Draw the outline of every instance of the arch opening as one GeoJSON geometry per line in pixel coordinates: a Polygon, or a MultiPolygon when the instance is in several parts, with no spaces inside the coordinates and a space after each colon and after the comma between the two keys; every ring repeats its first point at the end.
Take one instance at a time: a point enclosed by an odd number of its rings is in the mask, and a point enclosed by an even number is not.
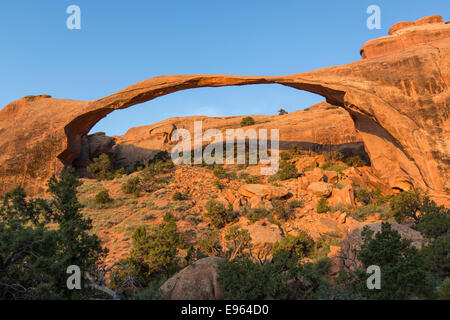
{"type": "MultiPolygon", "coordinates": [[[[153,123],[141,122],[142,126],[134,127],[128,130],[125,134],[118,136],[110,136],[96,130],[104,119],[92,125],[93,121],[88,119],[90,115],[86,115],[87,119],[82,119],[85,126],[91,128],[88,134],[80,136],[80,141],[73,141],[81,145],[79,155],[71,162],[81,173],[86,174],[85,168],[91,163],[93,159],[104,153],[108,154],[113,161],[115,169],[123,168],[129,172],[139,163],[148,162],[158,151],[169,151],[173,144],[170,138],[173,129],[180,128],[192,129],[193,122],[200,120],[205,122],[204,131],[211,128],[228,129],[235,129],[240,127],[240,122],[244,116],[252,116],[256,121],[256,128],[280,128],[280,152],[288,150],[294,145],[305,151],[319,153],[337,151],[341,152],[346,158],[357,156],[370,166],[370,158],[365,148],[364,143],[354,127],[353,122],[347,111],[338,105],[334,105],[324,102],[322,97],[309,92],[324,90],[319,86],[311,85],[303,92],[304,88],[300,86],[291,84],[278,85],[270,83],[263,86],[254,85],[246,88],[233,87],[240,92],[251,91],[250,98],[258,101],[247,100],[243,103],[252,103],[258,107],[245,112],[241,105],[233,114],[214,114],[210,116],[197,115],[191,111],[174,111],[178,117],[162,116],[160,121],[153,123]],[[293,92],[289,98],[291,102],[289,108],[285,102],[277,103],[279,96],[272,99],[272,104],[266,104],[266,108],[259,112],[259,105],[263,99],[258,100],[254,97],[262,92],[258,88],[263,88],[264,92],[269,93],[270,89],[279,88],[277,92],[285,95],[293,92]],[[301,100],[305,94],[309,95],[309,103],[297,108],[293,107],[295,101],[301,100]],[[284,106],[289,111],[288,115],[282,116],[277,114],[278,108],[284,106]]],[[[221,89],[213,88],[204,88],[196,90],[187,90],[166,95],[150,101],[139,103],[140,114],[143,108],[157,109],[174,102],[191,104],[198,100],[210,102],[215,99],[224,97],[231,92],[225,88],[221,89]],[[210,95],[208,99],[202,100],[202,96],[221,90],[225,93],[221,96],[210,95]]],[[[109,115],[111,109],[104,108],[94,116],[109,115]]],[[[116,113],[123,113],[125,108],[118,108],[116,113]]],[[[343,97],[330,90],[332,96],[343,97]]],[[[235,103],[242,94],[236,99],[232,99],[230,103],[235,103]]],[[[76,126],[72,125],[68,129],[76,126]]]]}

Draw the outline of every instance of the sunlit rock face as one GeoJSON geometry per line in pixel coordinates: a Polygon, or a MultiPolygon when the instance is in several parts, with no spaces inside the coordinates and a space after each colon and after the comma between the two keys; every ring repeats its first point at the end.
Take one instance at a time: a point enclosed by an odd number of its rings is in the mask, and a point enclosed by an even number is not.
{"type": "Polygon", "coordinates": [[[96,123],[114,110],[123,109],[178,91],[192,88],[258,84],[279,84],[315,93],[325,97],[328,103],[342,107],[349,113],[371,159],[373,173],[393,188],[403,189],[410,185],[427,189],[438,198],[448,201],[450,190],[450,122],[449,118],[450,100],[449,86],[450,54],[450,24],[443,23],[441,19],[434,17],[394,28],[389,36],[367,42],[362,49],[364,59],[344,66],[337,66],[309,72],[283,76],[262,77],[256,76],[196,75],[178,75],[155,77],[133,85],[112,95],[93,101],[81,101],[54,99],[48,96],[26,97],[12,103],[0,111],[0,191],[4,192],[22,183],[30,193],[41,192],[49,176],[60,171],[79,157],[84,138],[96,123]]]}

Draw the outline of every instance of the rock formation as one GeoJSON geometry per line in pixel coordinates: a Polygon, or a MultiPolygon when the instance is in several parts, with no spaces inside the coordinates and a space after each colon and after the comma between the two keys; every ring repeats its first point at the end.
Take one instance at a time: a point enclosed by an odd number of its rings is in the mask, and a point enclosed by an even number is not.
{"type": "MultiPolygon", "coordinates": [[[[293,143],[304,149],[319,152],[325,150],[341,151],[345,154],[360,155],[367,157],[362,139],[358,134],[348,113],[342,108],[323,102],[310,107],[307,111],[296,111],[282,116],[278,115],[259,115],[251,116],[257,121],[255,125],[248,127],[256,130],[267,129],[269,133],[271,128],[279,129],[280,150],[288,150],[293,143]]],[[[163,150],[170,151],[177,142],[171,140],[171,134],[176,129],[187,129],[194,137],[194,121],[201,121],[203,133],[209,129],[223,130],[241,128],[240,122],[244,116],[222,117],[191,116],[170,118],[154,124],[132,128],[124,135],[114,137],[116,145],[112,148],[116,167],[133,167],[136,162],[147,162],[157,152],[163,150]]],[[[89,154],[82,149],[94,149],[86,145],[82,145],[81,153],[89,154]]],[[[211,141],[203,141],[205,146],[211,141]]]]}
{"type": "Polygon", "coordinates": [[[207,257],[199,260],[182,270],[164,283],[161,287],[162,295],[162,300],[222,300],[224,297],[217,281],[217,266],[226,259],[218,257],[207,257]]]}
{"type": "Polygon", "coordinates": [[[370,156],[373,173],[393,188],[404,189],[410,185],[427,189],[437,198],[448,201],[450,190],[450,124],[449,113],[450,93],[449,89],[450,75],[450,25],[442,23],[442,19],[434,17],[411,24],[404,24],[391,30],[392,35],[368,42],[361,51],[364,59],[344,66],[337,66],[314,71],[283,76],[176,75],[155,77],[133,85],[112,95],[93,101],[81,101],[54,99],[48,96],[25,97],[10,104],[0,111],[0,193],[19,184],[25,185],[28,191],[39,192],[48,177],[74,161],[80,154],[84,138],[98,121],[115,110],[123,109],[178,91],[192,88],[258,84],[279,84],[321,95],[331,104],[343,107],[350,114],[370,156]]]}

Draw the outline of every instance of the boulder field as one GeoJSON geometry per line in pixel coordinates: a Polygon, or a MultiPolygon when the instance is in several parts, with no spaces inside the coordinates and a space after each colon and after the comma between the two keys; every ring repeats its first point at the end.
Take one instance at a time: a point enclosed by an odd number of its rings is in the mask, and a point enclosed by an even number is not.
{"type": "Polygon", "coordinates": [[[433,16],[409,23],[405,22],[395,25],[388,36],[366,42],[361,50],[362,60],[346,65],[283,76],[179,75],[161,76],[142,81],[109,96],[93,101],[82,101],[54,99],[49,96],[29,96],[11,103],[0,111],[0,192],[6,192],[21,183],[29,193],[41,192],[48,177],[73,163],[80,155],[83,143],[92,127],[99,121],[114,110],[123,109],[178,91],[192,88],[260,84],[278,84],[318,94],[326,98],[328,103],[341,107],[348,112],[371,160],[373,174],[392,188],[404,190],[410,186],[420,187],[428,190],[441,203],[448,202],[450,190],[450,90],[450,24],[444,23],[441,17],[433,16]]]}

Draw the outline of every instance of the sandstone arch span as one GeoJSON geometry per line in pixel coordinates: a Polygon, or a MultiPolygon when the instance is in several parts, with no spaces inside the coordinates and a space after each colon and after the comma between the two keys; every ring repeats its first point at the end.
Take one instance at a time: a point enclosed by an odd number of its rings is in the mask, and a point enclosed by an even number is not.
{"type": "Polygon", "coordinates": [[[449,90],[450,76],[450,24],[432,22],[428,27],[414,26],[399,30],[400,36],[395,34],[380,39],[380,47],[372,40],[364,51],[367,58],[347,65],[332,67],[314,71],[282,76],[178,75],[157,77],[140,82],[109,96],[93,101],[81,101],[54,99],[47,96],[27,97],[10,104],[0,111],[0,174],[1,192],[18,183],[23,184],[34,193],[52,173],[71,163],[79,155],[82,136],[87,134],[98,121],[114,110],[123,109],[178,91],[192,88],[260,84],[278,84],[322,95],[330,103],[341,106],[349,112],[363,140],[372,163],[374,173],[393,188],[405,188],[410,185],[428,189],[442,198],[448,198],[450,187],[449,176],[450,160],[450,94],[449,90]],[[395,47],[396,40],[402,43],[408,30],[415,36],[409,47],[395,47]],[[372,47],[377,47],[376,54],[367,55],[372,47]],[[426,41],[417,36],[417,27],[426,41]],[[384,46],[387,37],[390,46],[384,46]]]}

